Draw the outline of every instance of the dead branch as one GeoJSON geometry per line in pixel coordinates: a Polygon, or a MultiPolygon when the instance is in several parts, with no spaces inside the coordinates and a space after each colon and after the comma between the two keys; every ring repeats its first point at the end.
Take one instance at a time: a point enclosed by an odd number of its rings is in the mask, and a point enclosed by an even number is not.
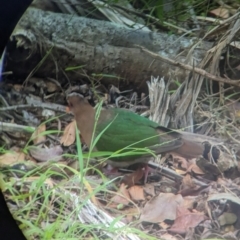
{"type": "Polygon", "coordinates": [[[12,132],[16,133],[14,132],[28,133],[30,134],[34,132],[35,131],[35,127],[26,126],[12,123],[0,122],[0,127],[1,131],[8,132],[12,132]]]}
{"type": "Polygon", "coordinates": [[[177,67],[180,67],[186,70],[192,71],[212,80],[215,81],[219,82],[224,83],[235,86],[240,86],[240,80],[230,80],[226,78],[218,77],[209,73],[206,71],[200,68],[194,67],[196,66],[191,66],[187,64],[182,63],[162,56],[153,52],[152,52],[147,49],[143,47],[139,46],[141,49],[143,51],[147,53],[156,59],[160,60],[177,67]]]}
{"type": "Polygon", "coordinates": [[[33,104],[28,104],[12,106],[8,106],[6,107],[0,108],[0,112],[10,111],[24,109],[32,109],[34,108],[47,109],[55,111],[57,111],[61,112],[66,113],[66,107],[62,106],[62,105],[46,103],[31,103],[33,104]]]}

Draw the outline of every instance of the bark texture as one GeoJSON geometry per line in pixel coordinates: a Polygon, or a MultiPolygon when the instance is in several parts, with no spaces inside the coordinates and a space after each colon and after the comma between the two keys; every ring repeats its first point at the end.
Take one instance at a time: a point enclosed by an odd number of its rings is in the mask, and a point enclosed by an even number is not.
{"type": "Polygon", "coordinates": [[[163,56],[180,61],[185,61],[193,63],[196,67],[198,63],[204,56],[206,51],[211,46],[207,43],[203,43],[196,48],[190,55],[192,57],[187,56],[189,50],[194,43],[191,39],[170,35],[163,33],[157,33],[149,31],[137,30],[113,23],[64,14],[43,11],[38,9],[29,8],[23,17],[12,35],[8,50],[8,69],[19,75],[26,76],[32,71],[38,76],[43,77],[52,77],[61,80],[67,77],[73,80],[79,79],[83,76],[96,74],[100,74],[102,81],[115,84],[120,80],[137,83],[139,87],[145,84],[146,80],[149,80],[151,75],[168,77],[170,75],[179,81],[184,80],[185,72],[158,60],[142,51],[138,46],[142,46],[163,56]],[[80,67],[72,71],[65,71],[66,67],[80,67]]]}

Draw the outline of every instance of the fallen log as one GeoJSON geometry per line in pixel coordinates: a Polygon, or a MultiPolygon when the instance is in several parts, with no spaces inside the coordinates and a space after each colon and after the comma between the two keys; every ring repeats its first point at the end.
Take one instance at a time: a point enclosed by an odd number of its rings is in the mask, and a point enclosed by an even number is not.
{"type": "MultiPolygon", "coordinates": [[[[57,79],[61,82],[66,82],[67,78],[77,81],[81,78],[86,76],[95,79],[108,83],[118,84],[121,79],[127,82],[134,82],[140,89],[151,76],[165,76],[165,80],[170,76],[180,81],[185,79],[186,75],[189,71],[180,69],[153,57],[140,49],[138,46],[142,46],[161,55],[181,62],[186,61],[188,50],[192,47],[193,43],[191,39],[163,33],[157,33],[149,31],[138,30],[134,30],[125,26],[107,22],[64,14],[43,11],[38,9],[29,8],[19,23],[12,35],[8,49],[8,53],[7,70],[11,70],[15,75],[25,77],[35,75],[41,77],[53,77],[57,79]]],[[[205,55],[206,50],[210,48],[210,44],[206,42],[194,50],[189,61],[196,66],[205,55]]]]}

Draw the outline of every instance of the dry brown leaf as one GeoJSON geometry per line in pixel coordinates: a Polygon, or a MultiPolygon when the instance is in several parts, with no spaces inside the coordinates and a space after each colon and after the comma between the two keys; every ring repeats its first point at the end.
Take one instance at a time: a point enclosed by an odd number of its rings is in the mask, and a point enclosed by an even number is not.
{"type": "Polygon", "coordinates": [[[188,167],[187,172],[189,173],[194,172],[195,174],[204,175],[205,174],[195,163],[193,164],[192,164],[188,167]]]}
{"type": "Polygon", "coordinates": [[[59,145],[58,145],[51,148],[47,148],[35,147],[36,146],[29,147],[29,152],[33,158],[41,162],[45,162],[50,160],[53,161],[57,162],[61,160],[62,160],[62,156],[63,150],[61,146],[59,145]]]}
{"type": "Polygon", "coordinates": [[[179,166],[179,163],[182,169],[187,169],[188,165],[188,160],[187,162],[186,158],[184,158],[178,155],[179,154],[171,153],[171,154],[173,158],[177,163],[179,166]]]}
{"type": "Polygon", "coordinates": [[[210,11],[210,13],[211,13],[218,17],[223,18],[225,19],[229,17],[229,10],[226,8],[221,7],[217,8],[213,10],[210,11]]]}
{"type": "Polygon", "coordinates": [[[192,178],[190,174],[187,174],[183,177],[182,182],[182,187],[185,188],[193,188],[195,185],[195,183],[194,183],[192,178]]]}
{"type": "Polygon", "coordinates": [[[125,221],[123,221],[127,224],[132,222],[137,219],[138,219],[138,218],[140,214],[139,208],[135,207],[127,207],[124,211],[124,208],[121,212],[121,214],[125,216],[125,221]]]}
{"type": "Polygon", "coordinates": [[[64,130],[63,136],[62,136],[60,141],[63,146],[68,146],[72,145],[75,141],[76,135],[76,127],[75,127],[76,125],[75,120],[73,121],[66,126],[64,130]]]}
{"type": "Polygon", "coordinates": [[[164,222],[162,222],[158,224],[162,229],[167,229],[171,226],[170,225],[164,222]]]}
{"type": "Polygon", "coordinates": [[[187,173],[185,172],[187,171],[179,169],[175,169],[175,172],[179,174],[179,175],[183,175],[187,173]]]}
{"type": "Polygon", "coordinates": [[[183,202],[183,198],[180,194],[176,195],[171,193],[160,193],[159,195],[153,198],[148,202],[147,202],[142,211],[142,213],[140,219],[142,221],[156,223],[158,223],[168,219],[169,220],[175,220],[177,207],[178,206],[183,202]]]}
{"type": "Polygon", "coordinates": [[[197,186],[186,186],[186,187],[177,193],[181,194],[184,198],[184,196],[199,196],[199,194],[201,194],[203,192],[207,193],[208,192],[209,192],[210,187],[208,186],[199,186],[195,185],[197,186]]]}
{"type": "Polygon", "coordinates": [[[24,161],[26,156],[23,152],[18,152],[10,151],[0,156],[0,165],[1,167],[10,165],[15,164],[15,163],[24,161]]]}
{"type": "Polygon", "coordinates": [[[47,81],[45,82],[47,87],[47,91],[50,93],[58,91],[60,88],[56,83],[49,81],[47,81]]]}
{"type": "Polygon", "coordinates": [[[144,190],[148,195],[155,196],[155,189],[153,185],[151,184],[145,184],[143,187],[144,190]]]}
{"type": "Polygon", "coordinates": [[[132,200],[134,201],[138,201],[145,200],[143,188],[140,186],[135,185],[135,186],[130,187],[128,190],[128,191],[130,195],[132,200]]]}
{"type": "Polygon", "coordinates": [[[194,205],[195,204],[197,200],[196,201],[197,197],[195,196],[187,196],[183,198],[184,200],[181,206],[187,209],[193,209],[194,205]]]}
{"type": "Polygon", "coordinates": [[[121,183],[123,183],[129,187],[133,186],[134,185],[142,178],[144,174],[144,170],[142,168],[138,168],[137,170],[129,174],[124,175],[123,180],[122,178],[121,183]]]}
{"type": "Polygon", "coordinates": [[[217,176],[221,174],[221,170],[225,171],[226,170],[230,168],[231,168],[231,163],[229,162],[229,158],[226,158],[223,153],[220,153],[218,160],[218,164],[217,165],[213,163],[210,162],[204,158],[200,158],[196,163],[201,170],[202,168],[202,170],[205,174],[209,174],[213,176],[217,176]],[[223,160],[227,159],[226,160],[226,161],[223,160]]]}
{"type": "Polygon", "coordinates": [[[188,210],[184,208],[178,208],[178,212],[177,215],[178,215],[174,223],[170,229],[168,230],[170,231],[177,234],[185,234],[189,228],[193,228],[197,226],[198,226],[199,223],[206,219],[205,215],[203,213],[195,212],[193,213],[188,210]]]}
{"type": "Polygon", "coordinates": [[[32,135],[32,139],[35,145],[36,144],[37,144],[45,141],[46,139],[46,135],[42,135],[42,133],[46,131],[46,125],[44,124],[42,124],[38,126],[32,135]]]}
{"type": "Polygon", "coordinates": [[[127,189],[127,186],[126,185],[122,183],[120,186],[120,187],[118,191],[115,195],[111,200],[111,202],[113,202],[119,204],[128,205],[130,201],[130,195],[127,189]]]}
{"type": "Polygon", "coordinates": [[[177,237],[170,235],[172,234],[167,233],[163,233],[165,234],[161,235],[161,239],[168,240],[177,240],[180,238],[175,238],[177,237]]]}

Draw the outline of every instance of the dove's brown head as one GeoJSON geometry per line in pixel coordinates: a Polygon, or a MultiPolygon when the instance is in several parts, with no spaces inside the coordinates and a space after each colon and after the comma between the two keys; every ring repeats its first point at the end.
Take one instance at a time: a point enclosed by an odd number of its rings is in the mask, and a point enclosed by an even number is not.
{"type": "Polygon", "coordinates": [[[83,95],[76,93],[72,93],[67,96],[67,100],[69,107],[70,110],[74,115],[77,125],[78,129],[79,129],[82,136],[87,145],[90,146],[92,136],[93,132],[95,117],[95,112],[94,108],[90,105],[87,99],[85,99],[83,95]]]}
{"type": "Polygon", "coordinates": [[[75,110],[80,107],[80,108],[85,105],[87,106],[91,105],[88,102],[88,100],[84,98],[84,96],[80,94],[73,92],[75,93],[70,93],[72,94],[67,95],[67,99],[68,105],[71,111],[74,113],[75,110]]]}

